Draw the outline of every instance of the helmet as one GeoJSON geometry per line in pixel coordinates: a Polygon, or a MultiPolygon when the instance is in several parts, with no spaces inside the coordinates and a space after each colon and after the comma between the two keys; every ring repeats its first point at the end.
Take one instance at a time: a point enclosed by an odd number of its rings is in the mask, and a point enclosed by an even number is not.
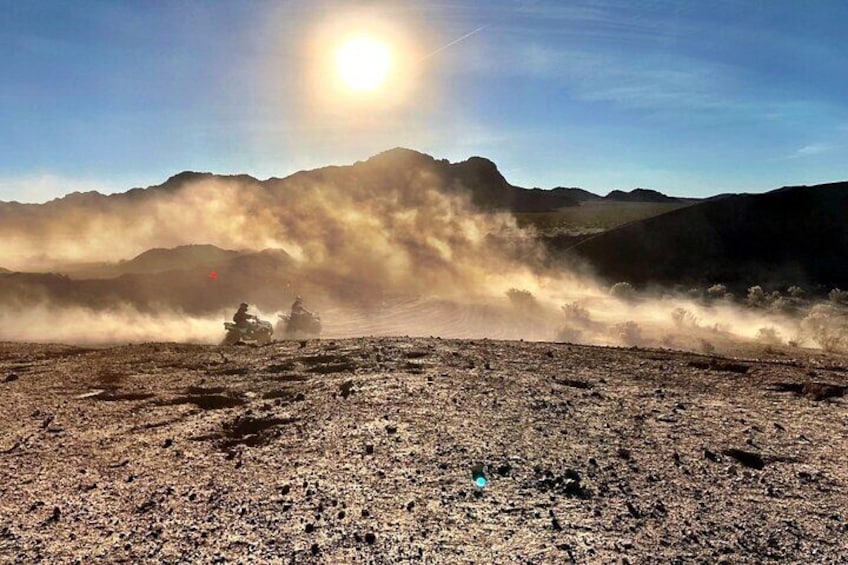
{"type": "Polygon", "coordinates": [[[243,302],[239,305],[240,310],[241,309],[245,309],[248,308],[248,304],[243,302]]]}

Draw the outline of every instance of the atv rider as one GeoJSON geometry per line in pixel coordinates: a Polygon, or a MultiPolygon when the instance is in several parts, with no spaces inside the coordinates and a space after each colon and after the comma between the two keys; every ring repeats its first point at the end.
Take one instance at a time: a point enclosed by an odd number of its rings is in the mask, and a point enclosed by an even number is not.
{"type": "Polygon", "coordinates": [[[233,320],[239,328],[247,328],[250,324],[251,321],[258,321],[258,317],[247,313],[248,307],[248,303],[241,303],[237,311],[233,316],[233,320]]]}
{"type": "Polygon", "coordinates": [[[303,301],[301,296],[297,296],[291,308],[291,313],[290,317],[293,318],[304,316],[311,315],[311,313],[303,307],[303,301]]]}

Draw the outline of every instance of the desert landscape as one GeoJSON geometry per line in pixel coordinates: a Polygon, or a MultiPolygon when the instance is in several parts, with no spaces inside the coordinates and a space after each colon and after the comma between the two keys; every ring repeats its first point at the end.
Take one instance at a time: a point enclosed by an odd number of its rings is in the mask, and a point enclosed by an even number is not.
{"type": "MultiPolygon", "coordinates": [[[[41,205],[1,204],[2,232],[19,249],[50,240],[51,265],[0,273],[4,342],[0,344],[0,519],[0,557],[9,562],[552,563],[760,563],[768,561],[840,563],[845,555],[848,428],[845,292],[810,280],[841,282],[838,269],[821,273],[802,268],[813,260],[803,247],[786,247],[778,260],[796,267],[766,289],[756,285],[766,254],[724,263],[702,255],[700,277],[680,268],[671,280],[645,263],[635,285],[596,273],[621,264],[614,250],[641,242],[629,232],[678,243],[662,247],[665,262],[691,261],[700,252],[689,215],[701,217],[716,247],[737,225],[711,217],[736,198],[763,202],[800,192],[823,228],[833,207],[818,197],[846,199],[846,187],[802,187],[749,197],[667,203],[594,199],[583,216],[556,199],[547,213],[512,207],[534,192],[508,185],[492,163],[479,159],[450,165],[409,150],[394,150],[352,167],[303,172],[269,187],[253,179],[181,175],[167,184],[117,195],[74,195],[41,205]],[[359,239],[337,238],[327,225],[301,233],[299,241],[316,260],[305,260],[280,248],[236,250],[205,243],[153,248],[125,260],[91,261],[107,242],[92,231],[82,244],[66,247],[50,233],[68,221],[95,213],[134,244],[133,219],[140,209],[176,211],[211,190],[272,203],[282,197],[373,186],[365,180],[382,179],[399,200],[369,217],[382,229],[364,228],[338,206],[323,211],[325,219],[359,239]],[[245,337],[223,345],[224,324],[241,298],[266,318],[285,311],[297,292],[322,312],[321,336],[290,339],[278,331],[268,343],[245,337]],[[413,204],[422,197],[456,219],[447,223],[413,204]],[[416,192],[421,176],[434,180],[426,194],[416,192]],[[686,224],[691,243],[681,245],[679,222],[686,224]],[[483,470],[485,486],[475,484],[474,470],[483,470]],[[169,207],[151,207],[165,197],[169,207]],[[546,223],[533,227],[535,213],[546,223]]],[[[293,227],[283,212],[256,225],[255,238],[293,227]]],[[[204,231],[190,221],[170,237],[230,237],[238,232],[204,231]]],[[[756,218],[778,225],[786,208],[773,205],[756,218]]],[[[745,238],[756,251],[756,228],[745,238]]],[[[819,257],[842,250],[819,246],[819,257]]]]}
{"type": "Polygon", "coordinates": [[[5,5],[1,41],[0,150],[0,564],[226,563],[427,564],[848,564],[848,118],[844,2],[794,3],[588,0],[204,2],[54,2],[43,0],[5,5]]]}

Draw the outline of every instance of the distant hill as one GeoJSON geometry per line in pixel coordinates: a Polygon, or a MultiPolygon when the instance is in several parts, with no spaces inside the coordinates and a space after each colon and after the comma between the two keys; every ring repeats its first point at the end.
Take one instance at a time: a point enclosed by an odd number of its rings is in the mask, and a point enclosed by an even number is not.
{"type": "Polygon", "coordinates": [[[127,273],[113,278],[73,279],[63,274],[49,273],[11,273],[0,276],[0,306],[36,301],[49,296],[53,305],[99,308],[118,307],[128,303],[143,311],[157,312],[163,308],[171,308],[195,314],[215,313],[230,308],[244,300],[270,308],[281,308],[291,303],[293,293],[309,288],[314,296],[318,294],[309,281],[299,276],[296,290],[290,283],[299,274],[289,256],[280,250],[270,250],[232,255],[228,252],[207,246],[185,246],[177,249],[158,249],[144,255],[142,263],[149,268],[149,258],[153,257],[164,266],[170,264],[171,268],[156,272],[127,273]],[[191,254],[198,252],[208,256],[219,255],[227,258],[215,264],[215,278],[210,277],[210,269],[195,263],[196,258],[191,254]],[[173,265],[172,260],[177,257],[187,257],[186,265],[173,265]]]}
{"type": "Polygon", "coordinates": [[[742,287],[755,284],[781,286],[792,284],[848,287],[848,181],[823,185],[786,187],[763,194],[727,195],[613,229],[573,244],[567,253],[587,260],[602,277],[611,282],[626,281],[636,284],[689,284],[722,282],[742,287]]]}
{"type": "Polygon", "coordinates": [[[140,254],[129,261],[121,262],[116,266],[122,274],[141,273],[149,273],[200,266],[212,266],[223,263],[238,256],[244,252],[224,250],[212,245],[184,245],[172,249],[154,248],[140,254]]]}
{"type": "Polygon", "coordinates": [[[49,270],[65,274],[75,279],[96,279],[113,278],[127,274],[155,273],[172,270],[179,270],[198,267],[207,267],[212,268],[246,252],[221,249],[215,246],[198,244],[179,246],[170,249],[156,248],[146,251],[129,260],[122,260],[115,263],[108,262],[88,263],[72,263],[65,265],[58,265],[49,270]]]}
{"type": "Polygon", "coordinates": [[[613,190],[604,198],[607,200],[629,202],[649,202],[656,203],[679,202],[680,199],[668,196],[654,190],[637,188],[629,192],[624,192],[620,190],[613,190]]]}

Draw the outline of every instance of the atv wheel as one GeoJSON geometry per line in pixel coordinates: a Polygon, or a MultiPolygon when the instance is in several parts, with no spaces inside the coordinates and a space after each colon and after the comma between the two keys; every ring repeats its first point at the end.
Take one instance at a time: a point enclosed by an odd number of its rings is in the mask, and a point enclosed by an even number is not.
{"type": "Polygon", "coordinates": [[[221,343],[222,346],[227,346],[237,344],[240,340],[240,332],[232,330],[228,331],[221,343]]]}

